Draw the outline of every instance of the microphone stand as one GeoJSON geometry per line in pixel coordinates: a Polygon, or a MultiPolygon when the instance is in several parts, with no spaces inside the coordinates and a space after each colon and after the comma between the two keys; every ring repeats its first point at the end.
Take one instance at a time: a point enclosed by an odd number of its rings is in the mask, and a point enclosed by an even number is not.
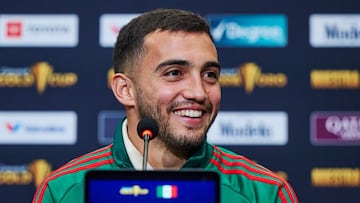
{"type": "Polygon", "coordinates": [[[143,165],[142,167],[143,171],[146,171],[147,169],[148,151],[148,146],[150,138],[149,134],[145,134],[144,137],[144,150],[143,161],[143,165]]]}

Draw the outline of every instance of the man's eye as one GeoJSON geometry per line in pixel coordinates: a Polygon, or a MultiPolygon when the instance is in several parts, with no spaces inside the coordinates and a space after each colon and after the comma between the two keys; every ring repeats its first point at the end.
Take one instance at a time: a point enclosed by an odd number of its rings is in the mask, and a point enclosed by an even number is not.
{"type": "Polygon", "coordinates": [[[209,78],[218,79],[219,78],[219,74],[218,73],[209,71],[210,72],[206,72],[205,75],[205,76],[209,78]]]}
{"type": "Polygon", "coordinates": [[[168,72],[165,74],[168,76],[177,76],[181,75],[181,71],[177,70],[172,70],[168,72]]]}

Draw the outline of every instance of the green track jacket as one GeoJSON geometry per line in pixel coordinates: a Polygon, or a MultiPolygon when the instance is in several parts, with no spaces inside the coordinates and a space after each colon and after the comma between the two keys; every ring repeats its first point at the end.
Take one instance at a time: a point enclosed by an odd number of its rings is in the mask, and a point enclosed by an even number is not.
{"type": "MultiPolygon", "coordinates": [[[[267,169],[249,160],[243,156],[236,154],[226,149],[205,143],[200,151],[192,156],[183,166],[182,169],[199,168],[219,172],[221,181],[221,203],[299,203],[296,195],[291,187],[286,181],[267,169]]],[[[99,169],[111,170],[122,169],[134,169],[126,152],[122,136],[122,124],[120,123],[117,128],[114,143],[105,147],[84,155],[73,160],[51,173],[36,190],[32,203],[80,203],[84,202],[84,178],[85,174],[88,170],[99,169]]]]}

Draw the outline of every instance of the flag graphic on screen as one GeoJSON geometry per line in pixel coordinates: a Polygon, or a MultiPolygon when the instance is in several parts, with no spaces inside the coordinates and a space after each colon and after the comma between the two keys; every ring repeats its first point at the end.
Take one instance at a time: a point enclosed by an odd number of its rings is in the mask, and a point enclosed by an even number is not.
{"type": "Polygon", "coordinates": [[[173,185],[160,185],[162,186],[157,186],[157,196],[158,198],[169,199],[173,199],[178,197],[178,190],[177,186],[173,185]]]}

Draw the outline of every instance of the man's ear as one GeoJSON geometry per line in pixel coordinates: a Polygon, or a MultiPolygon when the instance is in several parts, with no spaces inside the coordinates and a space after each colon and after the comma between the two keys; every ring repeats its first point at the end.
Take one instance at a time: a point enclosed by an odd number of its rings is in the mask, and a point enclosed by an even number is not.
{"type": "Polygon", "coordinates": [[[133,86],[131,80],[125,75],[121,73],[116,73],[113,78],[112,81],[112,90],[115,96],[119,102],[125,106],[134,106],[135,102],[134,103],[135,99],[134,97],[133,86]]]}

